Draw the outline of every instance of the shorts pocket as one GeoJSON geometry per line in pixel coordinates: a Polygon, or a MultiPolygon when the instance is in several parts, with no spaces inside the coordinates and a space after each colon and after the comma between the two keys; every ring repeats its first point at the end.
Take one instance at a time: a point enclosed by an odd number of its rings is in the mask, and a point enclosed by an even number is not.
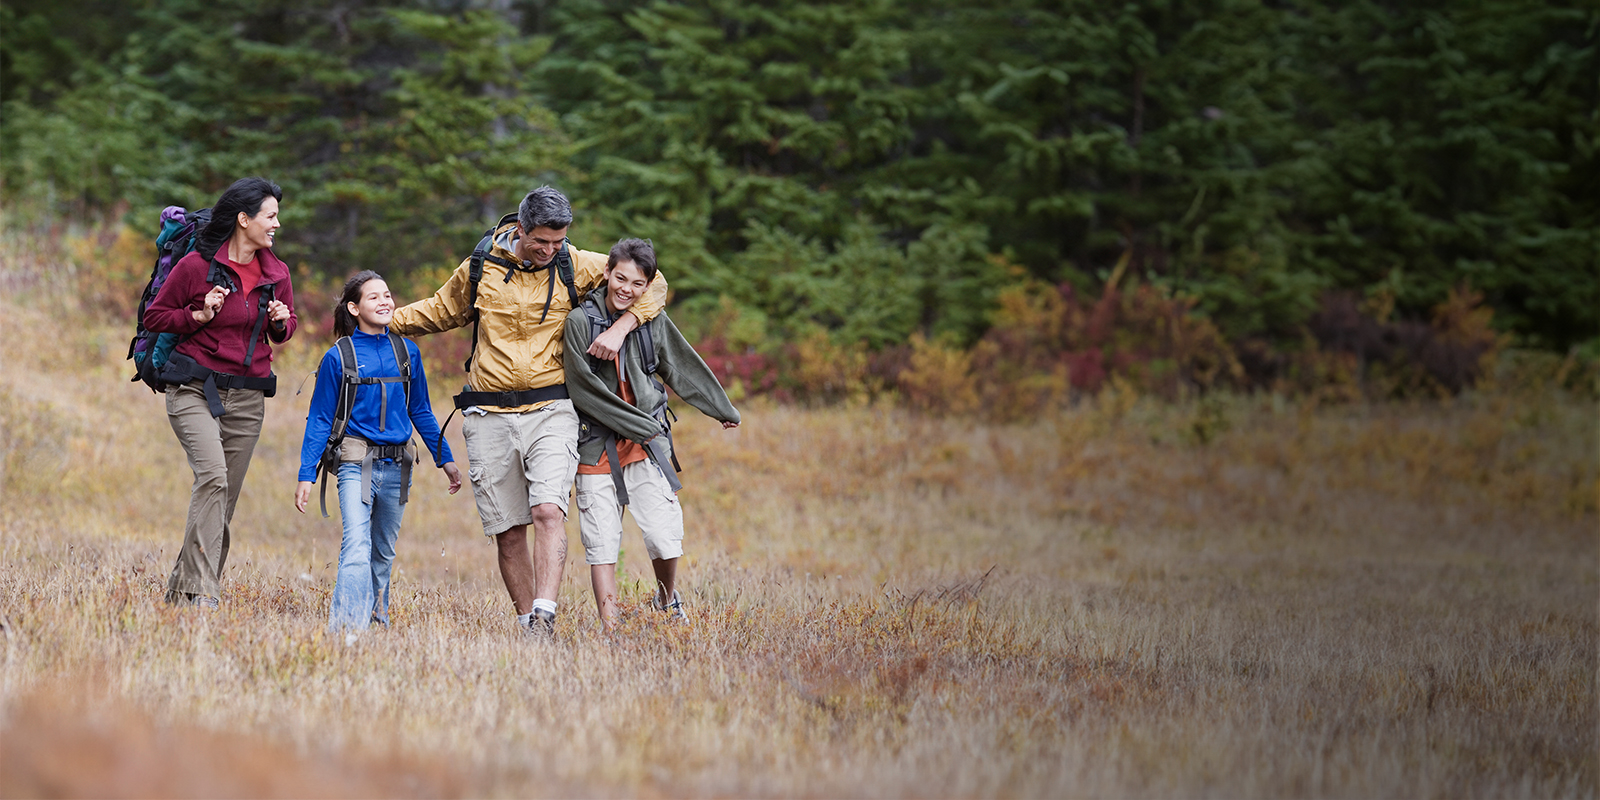
{"type": "Polygon", "coordinates": [[[497,495],[498,487],[494,486],[493,477],[488,474],[484,466],[471,466],[468,471],[468,478],[472,486],[475,502],[480,518],[484,521],[486,528],[502,523],[504,518],[497,495]]]}

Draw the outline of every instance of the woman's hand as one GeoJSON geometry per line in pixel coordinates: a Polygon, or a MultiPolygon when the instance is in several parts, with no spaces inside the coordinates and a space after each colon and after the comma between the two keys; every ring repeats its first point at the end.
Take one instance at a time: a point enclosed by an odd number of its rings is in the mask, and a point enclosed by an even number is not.
{"type": "Polygon", "coordinates": [[[201,324],[209,323],[217,314],[224,300],[230,292],[228,288],[220,285],[214,287],[204,296],[202,308],[194,310],[192,314],[193,318],[201,324]]]}
{"type": "Polygon", "coordinates": [[[462,482],[462,475],[454,462],[446,462],[442,468],[449,480],[448,493],[453,495],[460,489],[462,482]]]}
{"type": "Polygon", "coordinates": [[[300,513],[304,514],[314,483],[309,481],[302,481],[298,483],[295,495],[295,507],[300,513]]]}
{"type": "Polygon", "coordinates": [[[268,302],[267,313],[268,319],[281,329],[290,316],[290,309],[286,304],[281,301],[275,299],[268,302]]]}

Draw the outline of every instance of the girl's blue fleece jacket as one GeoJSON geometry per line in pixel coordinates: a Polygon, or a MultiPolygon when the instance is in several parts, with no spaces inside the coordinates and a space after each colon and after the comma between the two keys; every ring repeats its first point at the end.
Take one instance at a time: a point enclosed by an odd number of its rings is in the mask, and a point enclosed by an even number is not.
{"type": "MultiPolygon", "coordinates": [[[[357,385],[354,408],[345,433],[381,445],[401,445],[412,437],[413,424],[440,466],[453,460],[448,444],[440,439],[439,425],[430,405],[425,372],[417,345],[409,339],[403,339],[411,360],[410,407],[405,402],[405,388],[399,382],[357,385]],[[388,417],[380,429],[380,409],[383,390],[389,393],[387,400],[388,417]]],[[[342,372],[338,347],[332,347],[324,356],[319,367],[302,446],[302,459],[298,479],[303,482],[315,480],[317,466],[331,430],[342,372]]],[[[399,377],[400,369],[386,335],[370,335],[357,330],[352,337],[360,377],[399,377]]]]}

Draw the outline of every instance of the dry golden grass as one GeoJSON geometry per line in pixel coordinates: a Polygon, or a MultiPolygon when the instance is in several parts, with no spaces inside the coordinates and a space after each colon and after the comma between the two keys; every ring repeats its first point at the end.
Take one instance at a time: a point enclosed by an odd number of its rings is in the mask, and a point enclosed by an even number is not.
{"type": "MultiPolygon", "coordinates": [[[[694,625],[671,628],[646,611],[638,538],[625,541],[623,630],[611,641],[599,635],[574,525],[557,640],[546,646],[520,640],[469,495],[447,496],[435,471],[420,472],[400,540],[393,627],[347,645],[323,632],[339,537],[338,522],[294,513],[291,502],[307,396],[293,391],[327,343],[293,342],[276,364],[281,379],[241,502],[222,609],[213,614],[163,606],[160,591],[179,542],[190,477],[156,396],[127,380],[125,323],[109,321],[82,252],[122,247],[113,236],[64,249],[9,229],[0,243],[0,504],[0,793],[8,795],[540,795],[1593,797],[1598,789],[1596,408],[1548,393],[1499,391],[1440,405],[1332,407],[1242,397],[1168,406],[1113,390],[1069,413],[1016,428],[925,418],[883,408],[749,408],[745,427],[730,433],[691,413],[679,424],[689,534],[683,579],[694,625]]],[[[445,408],[459,363],[432,358],[436,408],[445,408]]]]}

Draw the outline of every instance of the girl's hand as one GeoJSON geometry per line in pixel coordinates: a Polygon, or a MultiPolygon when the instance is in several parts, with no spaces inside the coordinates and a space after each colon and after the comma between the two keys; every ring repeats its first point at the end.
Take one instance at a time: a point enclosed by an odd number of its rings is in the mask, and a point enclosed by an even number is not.
{"type": "Polygon", "coordinates": [[[219,285],[213,287],[203,298],[203,307],[192,312],[194,319],[201,324],[209,323],[217,314],[224,300],[230,292],[226,287],[219,285]]]}
{"type": "Polygon", "coordinates": [[[303,481],[298,483],[295,495],[295,507],[300,513],[304,514],[308,500],[315,482],[303,481]]]}
{"type": "Polygon", "coordinates": [[[449,480],[448,493],[453,495],[460,489],[462,482],[462,475],[454,462],[448,462],[441,467],[449,480]]]}

